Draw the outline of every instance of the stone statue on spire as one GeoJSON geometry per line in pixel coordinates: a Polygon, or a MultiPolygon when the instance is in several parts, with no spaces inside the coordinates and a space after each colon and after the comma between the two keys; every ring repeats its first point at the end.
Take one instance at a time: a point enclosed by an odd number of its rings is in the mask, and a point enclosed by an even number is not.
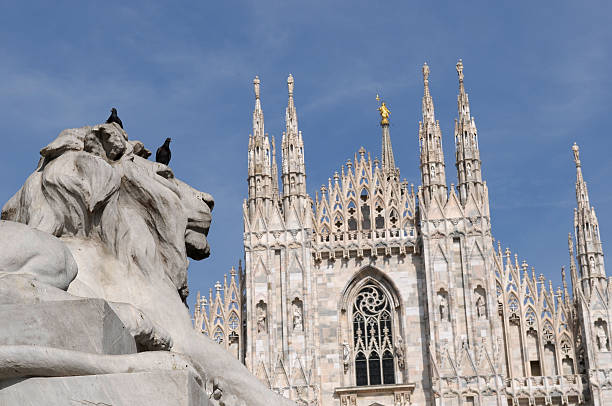
{"type": "Polygon", "coordinates": [[[572,149],[574,157],[574,160],[577,168],[578,167],[580,166],[579,151],[579,146],[574,142],[572,149]]]}
{"type": "Polygon", "coordinates": [[[426,81],[427,83],[430,71],[429,66],[425,62],[422,68],[422,70],[425,83],[426,81]]]}
{"type": "Polygon", "coordinates": [[[289,95],[293,95],[294,84],[294,80],[292,74],[290,74],[287,80],[289,95]]]}
{"type": "Polygon", "coordinates": [[[462,83],[464,79],[463,70],[463,64],[461,59],[460,58],[456,65],[456,69],[459,77],[459,81],[462,83]]]}
{"type": "Polygon", "coordinates": [[[253,80],[255,95],[256,99],[259,99],[260,97],[260,80],[257,75],[253,80]]]}

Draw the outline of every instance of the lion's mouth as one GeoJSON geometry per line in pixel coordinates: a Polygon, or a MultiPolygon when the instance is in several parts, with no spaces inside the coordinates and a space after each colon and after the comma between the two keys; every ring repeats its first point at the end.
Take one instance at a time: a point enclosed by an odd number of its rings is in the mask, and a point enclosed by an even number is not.
{"type": "Polygon", "coordinates": [[[188,257],[198,261],[206,258],[210,255],[210,248],[207,239],[209,224],[205,224],[201,222],[189,220],[188,223],[185,235],[186,252],[188,257]]]}
{"type": "Polygon", "coordinates": [[[198,191],[181,182],[177,182],[183,189],[183,198],[186,200],[185,205],[187,209],[187,224],[185,234],[186,253],[188,257],[197,260],[202,260],[210,256],[210,250],[207,238],[211,222],[211,212],[214,205],[214,199],[209,194],[198,191]]]}

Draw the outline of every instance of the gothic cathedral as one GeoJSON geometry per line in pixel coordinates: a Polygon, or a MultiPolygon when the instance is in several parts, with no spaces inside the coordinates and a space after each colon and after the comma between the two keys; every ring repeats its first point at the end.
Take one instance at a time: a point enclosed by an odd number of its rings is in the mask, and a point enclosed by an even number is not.
{"type": "Polygon", "coordinates": [[[417,189],[400,179],[391,144],[388,107],[381,103],[382,160],[373,159],[362,147],[312,199],[307,193],[304,140],[298,126],[293,77],[289,75],[286,126],[281,143],[281,189],[278,179],[275,139],[265,133],[259,79],[254,79],[255,99],[252,134],[248,144],[248,197],[243,204],[245,262],[207,299],[198,295],[194,319],[197,328],[232,352],[267,386],[302,405],[372,406],[377,405],[401,406],[414,405],[459,406],[612,405],[612,357],[610,337],[611,286],[606,276],[598,224],[583,177],[578,145],[572,147],[577,176],[573,237],[569,235],[571,295],[562,269],[563,286],[556,289],[493,239],[487,186],[483,178],[477,130],[464,86],[463,65],[460,60],[456,66],[459,79],[458,110],[454,133],[456,152],[457,185],[447,185],[442,135],[429,88],[429,66],[423,65],[424,92],[419,130],[421,184],[417,189]]]}

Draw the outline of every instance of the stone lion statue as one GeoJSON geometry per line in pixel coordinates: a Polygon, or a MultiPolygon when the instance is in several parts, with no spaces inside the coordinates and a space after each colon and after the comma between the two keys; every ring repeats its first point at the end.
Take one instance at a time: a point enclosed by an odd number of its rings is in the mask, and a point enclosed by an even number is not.
{"type": "Polygon", "coordinates": [[[61,376],[127,372],[157,369],[186,369],[195,374],[214,405],[276,405],[293,404],[268,390],[227,352],[192,328],[189,312],[184,303],[188,294],[187,281],[188,257],[199,261],[209,255],[207,238],[214,201],[210,195],[195,189],[175,178],[170,167],[144,159],[147,151],[141,142],[128,140],[127,134],[116,123],[66,130],[42,150],[38,166],[22,187],[3,207],[0,225],[0,246],[13,247],[0,253],[0,304],[22,304],[95,298],[105,300],[133,335],[138,347],[138,353],[123,355],[95,355],[50,348],[38,352],[24,346],[0,346],[0,380],[22,376],[61,376]],[[17,363],[23,366],[22,370],[10,369],[17,363]]]}

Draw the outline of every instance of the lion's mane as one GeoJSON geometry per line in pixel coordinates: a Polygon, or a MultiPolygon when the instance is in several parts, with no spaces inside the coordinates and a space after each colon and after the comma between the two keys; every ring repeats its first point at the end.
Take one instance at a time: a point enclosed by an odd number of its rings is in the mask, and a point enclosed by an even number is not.
{"type": "Polygon", "coordinates": [[[97,241],[119,261],[151,278],[158,278],[164,272],[184,298],[187,293],[187,255],[198,260],[208,256],[207,236],[213,202],[211,195],[196,190],[176,179],[169,167],[142,158],[146,151],[140,141],[129,141],[126,133],[117,124],[103,124],[96,126],[65,130],[50,144],[41,150],[41,159],[37,168],[29,177],[23,186],[3,208],[2,219],[20,222],[61,238],[79,238],[97,241]]]}

